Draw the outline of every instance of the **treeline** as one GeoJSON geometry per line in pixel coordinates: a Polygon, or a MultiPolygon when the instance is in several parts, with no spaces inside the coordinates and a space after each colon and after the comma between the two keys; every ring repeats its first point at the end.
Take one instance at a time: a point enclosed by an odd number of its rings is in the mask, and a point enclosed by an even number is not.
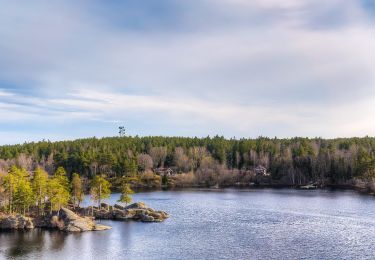
{"type": "MultiPolygon", "coordinates": [[[[77,173],[74,173],[70,181],[64,168],[58,167],[54,174],[50,175],[42,169],[38,167],[35,171],[29,172],[23,168],[19,168],[15,166],[11,166],[6,174],[0,174],[0,212],[6,212],[10,214],[15,213],[34,215],[43,215],[47,212],[51,213],[69,205],[73,209],[79,207],[84,197],[84,192],[83,181],[77,173]]],[[[97,174],[89,183],[89,189],[92,200],[97,203],[100,209],[102,199],[109,198],[111,191],[111,185],[105,177],[97,174]]],[[[133,192],[128,184],[129,180],[125,176],[122,180],[122,185],[120,202],[128,203],[131,202],[131,195],[133,192]]]]}
{"type": "Polygon", "coordinates": [[[260,137],[256,139],[226,139],[220,136],[201,138],[173,137],[135,137],[88,138],[71,141],[52,142],[46,141],[4,146],[0,147],[0,171],[7,172],[12,165],[25,169],[29,172],[40,168],[52,175],[58,167],[64,167],[70,179],[75,172],[86,178],[91,179],[100,174],[112,178],[123,176],[145,178],[145,183],[149,179],[159,180],[153,174],[157,168],[171,168],[177,175],[170,179],[166,178],[160,181],[160,185],[167,183],[184,185],[185,181],[197,185],[225,185],[258,180],[254,174],[254,168],[260,165],[266,168],[270,175],[268,182],[275,184],[299,185],[311,182],[318,182],[322,185],[335,184],[348,184],[361,181],[370,184],[375,174],[375,137],[329,139],[315,138],[311,139],[303,138],[280,139],[260,137]]]}

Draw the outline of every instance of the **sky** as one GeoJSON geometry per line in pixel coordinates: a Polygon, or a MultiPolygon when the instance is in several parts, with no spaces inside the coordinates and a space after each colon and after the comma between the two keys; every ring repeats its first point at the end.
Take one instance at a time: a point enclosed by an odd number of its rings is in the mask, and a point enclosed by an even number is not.
{"type": "Polygon", "coordinates": [[[0,0],[0,144],[11,144],[42,140],[63,140],[95,136],[114,136],[118,134],[118,126],[125,126],[128,135],[201,136],[222,135],[229,138],[266,136],[289,137],[300,136],[329,138],[375,135],[375,2],[371,0],[139,0],[30,1],[0,0]]]}

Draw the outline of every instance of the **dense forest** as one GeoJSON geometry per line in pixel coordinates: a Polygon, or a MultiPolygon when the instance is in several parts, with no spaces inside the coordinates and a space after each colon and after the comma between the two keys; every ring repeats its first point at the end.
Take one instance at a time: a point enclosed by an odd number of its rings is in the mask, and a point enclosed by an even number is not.
{"type": "Polygon", "coordinates": [[[98,175],[104,176],[113,182],[121,176],[133,177],[133,185],[158,186],[166,185],[175,186],[224,186],[254,184],[285,185],[296,186],[314,182],[321,186],[336,185],[361,186],[367,188],[372,188],[375,175],[375,137],[329,139],[315,138],[298,138],[282,139],[261,137],[254,139],[227,139],[219,136],[202,138],[174,137],[126,137],[91,138],[56,142],[45,141],[15,145],[0,146],[0,173],[6,174],[13,165],[22,168],[31,173],[39,168],[52,175],[58,167],[63,167],[71,180],[73,173],[78,173],[83,179],[90,180],[98,175]],[[260,166],[266,170],[267,174],[258,175],[255,169],[260,166]],[[167,168],[171,171],[166,174],[163,170],[167,168]]]}

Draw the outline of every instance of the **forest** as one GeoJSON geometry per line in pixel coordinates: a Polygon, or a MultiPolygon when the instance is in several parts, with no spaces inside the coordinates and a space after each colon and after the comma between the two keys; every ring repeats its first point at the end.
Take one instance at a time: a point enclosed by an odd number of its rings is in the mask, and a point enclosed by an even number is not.
{"type": "Polygon", "coordinates": [[[109,180],[113,187],[118,187],[118,180],[124,177],[129,177],[132,187],[157,187],[168,186],[173,187],[202,186],[206,187],[217,186],[227,186],[255,184],[296,186],[311,183],[315,183],[322,187],[331,185],[356,186],[368,189],[373,189],[373,179],[375,175],[375,137],[325,139],[319,138],[292,138],[284,139],[261,137],[253,139],[229,139],[219,136],[201,138],[156,136],[150,137],[128,136],[118,137],[90,138],[67,141],[50,142],[46,140],[15,145],[5,145],[0,147],[0,174],[5,175],[15,166],[31,174],[38,169],[46,171],[51,177],[60,166],[67,172],[67,177],[71,180],[74,174],[78,174],[85,183],[89,183],[95,176],[103,176],[109,180]],[[259,176],[255,169],[260,166],[265,167],[267,174],[259,176]],[[167,174],[163,171],[167,168],[171,170],[167,174]]]}
{"type": "MultiPolygon", "coordinates": [[[[32,216],[39,216],[55,212],[59,212],[62,207],[68,207],[74,210],[80,207],[80,203],[84,200],[84,191],[83,182],[80,176],[75,172],[70,181],[63,167],[58,167],[56,171],[51,175],[39,167],[34,171],[30,173],[24,168],[19,168],[13,165],[9,169],[7,174],[0,175],[0,219],[4,217],[4,212],[11,214],[15,213],[32,216]]],[[[98,204],[100,210],[102,200],[108,198],[111,193],[111,185],[104,175],[97,175],[89,182],[89,192],[91,196],[91,201],[98,204]]],[[[127,204],[132,201],[131,195],[133,192],[130,187],[129,180],[126,176],[121,177],[121,198],[117,201],[127,204]]]]}

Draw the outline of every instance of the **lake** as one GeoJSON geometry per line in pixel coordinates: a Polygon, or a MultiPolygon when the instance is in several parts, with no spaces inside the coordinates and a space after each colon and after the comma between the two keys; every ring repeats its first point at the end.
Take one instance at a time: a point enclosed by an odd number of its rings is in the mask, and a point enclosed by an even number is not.
{"type": "MultiPolygon", "coordinates": [[[[375,198],[359,194],[353,191],[270,189],[243,190],[225,189],[223,190],[203,190],[161,191],[138,193],[133,196],[134,201],[143,201],[151,207],[169,212],[172,217],[161,223],[142,223],[136,222],[102,221],[101,223],[112,226],[112,230],[74,234],[67,234],[56,231],[34,230],[27,232],[0,232],[0,259],[101,259],[252,259],[375,259],[375,198]]],[[[118,198],[119,194],[113,194],[109,202],[114,203],[118,198]]]]}

